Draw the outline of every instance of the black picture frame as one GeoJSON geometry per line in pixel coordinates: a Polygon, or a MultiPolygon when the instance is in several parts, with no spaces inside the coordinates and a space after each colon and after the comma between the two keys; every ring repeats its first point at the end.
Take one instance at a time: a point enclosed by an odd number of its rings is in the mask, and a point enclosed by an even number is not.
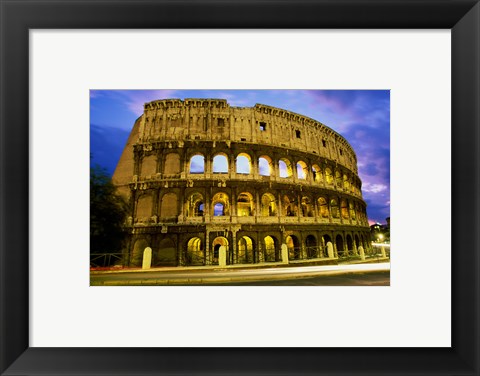
{"type": "Polygon", "coordinates": [[[386,0],[382,1],[368,0],[228,0],[94,1],[82,0],[46,1],[0,0],[1,50],[1,94],[0,235],[1,244],[0,315],[0,371],[2,375],[148,375],[178,375],[183,374],[228,375],[374,374],[391,375],[479,375],[479,251],[478,247],[479,183],[479,136],[480,4],[471,0],[386,0]],[[72,29],[243,28],[277,29],[290,28],[377,29],[451,29],[452,45],[452,333],[452,346],[447,348],[29,348],[29,91],[29,29],[72,29]]]}

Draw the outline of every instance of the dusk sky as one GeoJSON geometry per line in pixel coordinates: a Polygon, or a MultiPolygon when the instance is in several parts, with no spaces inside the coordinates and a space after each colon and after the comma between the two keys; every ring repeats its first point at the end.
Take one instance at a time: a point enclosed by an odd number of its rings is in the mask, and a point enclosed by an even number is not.
{"type": "Polygon", "coordinates": [[[225,98],[231,106],[251,107],[258,103],[285,109],[315,119],[341,134],[352,146],[357,156],[359,174],[362,181],[362,191],[364,199],[367,203],[367,212],[370,222],[386,223],[385,218],[390,217],[390,92],[386,90],[90,90],[90,139],[91,163],[99,165],[112,175],[135,120],[142,114],[144,103],[154,100],[172,98],[225,98]]]}

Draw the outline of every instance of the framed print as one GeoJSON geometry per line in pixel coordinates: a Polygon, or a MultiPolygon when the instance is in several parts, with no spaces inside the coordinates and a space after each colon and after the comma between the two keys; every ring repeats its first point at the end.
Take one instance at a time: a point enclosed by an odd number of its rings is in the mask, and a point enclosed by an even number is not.
{"type": "MultiPolygon", "coordinates": [[[[479,41],[480,5],[475,1],[443,2],[358,1],[242,2],[99,1],[29,2],[1,0],[1,215],[1,342],[0,367],[2,375],[39,374],[358,374],[369,373],[478,375],[478,166],[479,41]],[[88,286],[88,185],[90,92],[106,90],[164,89],[276,89],[369,89],[390,91],[392,135],[392,213],[399,214],[392,228],[392,241],[400,250],[392,259],[392,286],[366,288],[282,287],[88,286]]],[[[380,114],[371,110],[370,119],[380,114]]],[[[263,132],[269,125],[259,124],[263,132]]]]}

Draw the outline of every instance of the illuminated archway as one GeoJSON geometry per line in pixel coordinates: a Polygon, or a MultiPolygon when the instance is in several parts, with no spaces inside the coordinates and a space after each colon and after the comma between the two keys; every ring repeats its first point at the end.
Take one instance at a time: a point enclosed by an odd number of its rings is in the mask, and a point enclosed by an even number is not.
{"type": "Polygon", "coordinates": [[[243,263],[254,263],[255,261],[254,248],[254,244],[251,238],[247,236],[243,236],[238,240],[237,249],[236,263],[242,264],[243,263]]]}
{"type": "Polygon", "coordinates": [[[329,213],[328,206],[326,199],[323,197],[319,197],[317,201],[318,203],[319,216],[322,218],[327,218],[329,217],[329,213]]]}
{"type": "Polygon", "coordinates": [[[205,265],[205,255],[202,242],[200,238],[195,237],[188,240],[187,247],[185,257],[185,265],[205,265]]]}
{"type": "Polygon", "coordinates": [[[276,238],[271,236],[266,236],[264,239],[264,257],[266,262],[275,262],[280,260],[278,246],[277,242],[278,243],[276,238]]]}
{"type": "Polygon", "coordinates": [[[232,263],[229,256],[229,244],[228,240],[224,237],[223,236],[219,236],[214,239],[212,243],[213,254],[212,255],[212,263],[214,264],[218,264],[219,254],[220,247],[223,246],[226,248],[227,258],[227,263],[232,263]]]}
{"type": "Polygon", "coordinates": [[[347,201],[344,199],[342,199],[341,202],[341,214],[343,219],[349,219],[348,208],[347,201]]]}
{"type": "Polygon", "coordinates": [[[254,203],[252,194],[248,192],[243,192],[238,196],[237,203],[237,216],[251,216],[253,215],[254,207],[254,203]]]}
{"type": "Polygon", "coordinates": [[[339,218],[340,216],[338,205],[338,203],[336,199],[331,199],[330,202],[330,207],[333,219],[334,218],[339,218]]]}
{"type": "Polygon", "coordinates": [[[283,158],[281,159],[280,159],[278,164],[279,168],[279,177],[282,178],[288,178],[292,177],[293,173],[291,162],[287,159],[283,158]]]}
{"type": "Polygon", "coordinates": [[[262,195],[261,200],[261,216],[276,216],[277,214],[276,201],[274,196],[270,193],[266,193],[262,195]]]}
{"type": "Polygon", "coordinates": [[[313,217],[314,215],[314,213],[310,198],[306,196],[304,196],[303,198],[302,196],[301,207],[301,212],[303,217],[313,217]]]}
{"type": "Polygon", "coordinates": [[[237,156],[236,161],[236,173],[239,174],[250,174],[251,172],[251,159],[249,155],[245,153],[241,153],[237,156]]]}
{"type": "Polygon", "coordinates": [[[213,161],[213,173],[228,173],[228,160],[226,155],[222,154],[218,154],[214,156],[213,161]]]}
{"type": "Polygon", "coordinates": [[[325,175],[326,183],[330,185],[334,184],[333,183],[333,174],[331,169],[327,167],[325,170],[325,175]]]}
{"type": "Polygon", "coordinates": [[[213,216],[226,216],[230,215],[230,211],[229,198],[227,194],[222,192],[219,192],[214,195],[212,199],[212,210],[213,216]]]}
{"type": "Polygon", "coordinates": [[[296,260],[301,258],[301,248],[300,243],[298,239],[295,235],[290,235],[285,238],[289,256],[289,260],[296,260]]]}
{"type": "Polygon", "coordinates": [[[189,167],[189,173],[194,174],[204,173],[204,167],[205,163],[204,160],[204,156],[200,154],[195,154],[197,155],[192,156],[190,160],[189,167]]]}
{"type": "Polygon", "coordinates": [[[313,181],[318,183],[322,181],[322,175],[320,167],[318,165],[314,164],[312,167],[312,173],[313,181]]]}
{"type": "Polygon", "coordinates": [[[267,156],[261,156],[258,161],[259,175],[264,176],[271,176],[273,172],[273,164],[271,158],[267,156]]]}
{"type": "Polygon", "coordinates": [[[302,161],[298,161],[296,165],[297,173],[297,178],[301,180],[306,180],[308,176],[308,168],[306,163],[302,161]]]}
{"type": "Polygon", "coordinates": [[[189,217],[203,216],[204,214],[204,202],[203,195],[197,192],[191,194],[188,199],[186,214],[189,217]]]}
{"type": "Polygon", "coordinates": [[[336,185],[339,189],[340,188],[342,187],[342,175],[338,169],[335,173],[335,177],[336,185]]]}
{"type": "Polygon", "coordinates": [[[294,197],[290,195],[284,195],[282,200],[283,216],[291,216],[293,217],[298,215],[297,210],[298,210],[298,206],[297,205],[294,197]]]}

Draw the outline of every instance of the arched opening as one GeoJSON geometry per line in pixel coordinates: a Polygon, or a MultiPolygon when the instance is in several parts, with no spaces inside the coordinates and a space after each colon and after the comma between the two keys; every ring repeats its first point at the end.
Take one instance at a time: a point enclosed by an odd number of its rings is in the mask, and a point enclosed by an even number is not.
{"type": "Polygon", "coordinates": [[[329,257],[328,253],[328,249],[327,247],[328,243],[333,244],[331,237],[328,235],[323,235],[322,238],[322,242],[323,256],[325,257],[329,257]]]}
{"type": "Polygon", "coordinates": [[[335,177],[336,185],[339,189],[340,188],[342,187],[342,175],[338,169],[335,173],[335,177]]]}
{"type": "Polygon", "coordinates": [[[219,154],[213,157],[213,173],[228,173],[228,161],[226,156],[222,154],[219,154]]]}
{"type": "Polygon", "coordinates": [[[230,261],[229,252],[229,244],[228,240],[224,237],[217,237],[213,240],[212,245],[213,252],[212,257],[212,263],[214,264],[218,264],[219,262],[219,255],[220,247],[223,246],[226,248],[227,258],[227,263],[229,264],[233,263],[230,261]]]}
{"type": "Polygon", "coordinates": [[[195,237],[188,240],[187,247],[185,257],[185,265],[205,265],[205,255],[202,242],[200,238],[195,237]]]}
{"type": "Polygon", "coordinates": [[[203,195],[197,192],[191,194],[188,200],[186,214],[189,217],[200,217],[204,215],[204,202],[203,195]]]}
{"type": "Polygon", "coordinates": [[[283,158],[279,160],[279,177],[284,178],[288,178],[292,177],[293,174],[291,162],[287,159],[283,158]]]}
{"type": "Polygon", "coordinates": [[[251,238],[247,236],[242,236],[238,241],[237,248],[237,252],[236,263],[242,264],[247,263],[254,263],[255,261],[254,248],[254,244],[251,238]]]}
{"type": "Polygon", "coordinates": [[[346,240],[347,250],[350,255],[354,254],[355,252],[353,245],[353,240],[351,236],[351,235],[348,234],[346,237],[346,240]]]}
{"type": "Polygon", "coordinates": [[[190,162],[189,173],[194,174],[204,173],[204,156],[200,154],[198,154],[191,157],[190,162]]]}
{"type": "Polygon", "coordinates": [[[337,235],[336,238],[336,245],[338,256],[339,257],[344,257],[345,255],[344,247],[344,243],[343,239],[341,235],[337,235]]]}
{"type": "Polygon", "coordinates": [[[170,239],[163,239],[159,244],[157,252],[154,252],[152,266],[176,266],[176,250],[174,242],[170,239]]]}
{"type": "Polygon", "coordinates": [[[283,212],[283,216],[291,216],[293,217],[298,215],[297,210],[298,209],[294,196],[284,195],[282,202],[283,212]]]}
{"type": "Polygon", "coordinates": [[[278,246],[277,242],[278,243],[276,238],[271,236],[266,236],[264,239],[264,257],[266,262],[275,262],[280,260],[278,246]]]}
{"type": "Polygon", "coordinates": [[[303,198],[302,196],[301,207],[301,212],[303,217],[313,217],[314,215],[313,209],[310,198],[306,196],[304,196],[303,198]]]}
{"type": "Polygon", "coordinates": [[[341,202],[341,214],[343,219],[349,219],[348,209],[347,202],[345,199],[342,199],[341,202]]]}
{"type": "Polygon", "coordinates": [[[212,201],[212,208],[213,216],[225,216],[230,215],[229,200],[228,195],[224,193],[216,193],[213,198],[212,201]]]}
{"type": "Polygon", "coordinates": [[[330,200],[330,206],[333,219],[334,218],[339,218],[340,214],[339,212],[338,203],[335,198],[330,200]]]}
{"type": "Polygon", "coordinates": [[[362,242],[361,244],[360,241],[358,234],[355,234],[354,237],[355,243],[357,247],[358,250],[358,247],[362,246],[362,242]]]}
{"type": "Polygon", "coordinates": [[[273,166],[271,158],[267,156],[263,156],[258,159],[259,168],[259,175],[264,176],[271,176],[273,172],[273,166]]]}
{"type": "Polygon", "coordinates": [[[276,205],[275,198],[272,194],[268,193],[266,193],[262,195],[261,200],[261,216],[276,216],[277,214],[277,210],[276,205]]]}
{"type": "Polygon", "coordinates": [[[354,204],[355,203],[351,202],[349,204],[349,210],[351,219],[356,220],[356,214],[354,206],[354,204]]]}
{"type": "Polygon", "coordinates": [[[326,199],[323,197],[319,197],[317,201],[318,203],[319,216],[322,218],[327,218],[329,217],[329,213],[328,206],[326,199]]]}
{"type": "Polygon", "coordinates": [[[254,203],[252,194],[248,192],[243,192],[238,196],[237,203],[237,216],[251,216],[253,215],[254,207],[254,203]]]}
{"type": "Polygon", "coordinates": [[[241,153],[237,156],[236,161],[236,173],[239,174],[250,174],[251,172],[251,159],[249,155],[245,153],[241,153]]]}
{"type": "Polygon", "coordinates": [[[290,260],[296,260],[301,259],[301,248],[300,243],[297,237],[293,235],[289,235],[285,239],[288,251],[289,259],[290,260]]]}
{"type": "Polygon", "coordinates": [[[312,167],[312,177],[314,182],[318,183],[322,181],[322,175],[320,167],[317,165],[315,163],[312,167]]]}
{"type": "Polygon", "coordinates": [[[306,163],[302,161],[298,161],[296,165],[297,171],[297,178],[301,180],[303,180],[307,179],[308,175],[308,168],[306,163]]]}
{"type": "Polygon", "coordinates": [[[333,183],[333,174],[331,169],[327,167],[325,170],[325,175],[326,183],[330,185],[334,184],[333,183]]]}
{"type": "Polygon", "coordinates": [[[130,258],[129,266],[133,267],[141,267],[142,265],[143,257],[143,253],[146,247],[150,246],[149,245],[148,241],[145,239],[139,239],[135,241],[130,258]]]}
{"type": "Polygon", "coordinates": [[[345,173],[343,176],[343,186],[344,190],[349,191],[350,189],[350,185],[348,177],[345,173]]]}
{"type": "Polygon", "coordinates": [[[318,257],[318,249],[317,242],[315,236],[311,235],[308,235],[305,240],[305,245],[307,258],[309,259],[318,257]]]}

